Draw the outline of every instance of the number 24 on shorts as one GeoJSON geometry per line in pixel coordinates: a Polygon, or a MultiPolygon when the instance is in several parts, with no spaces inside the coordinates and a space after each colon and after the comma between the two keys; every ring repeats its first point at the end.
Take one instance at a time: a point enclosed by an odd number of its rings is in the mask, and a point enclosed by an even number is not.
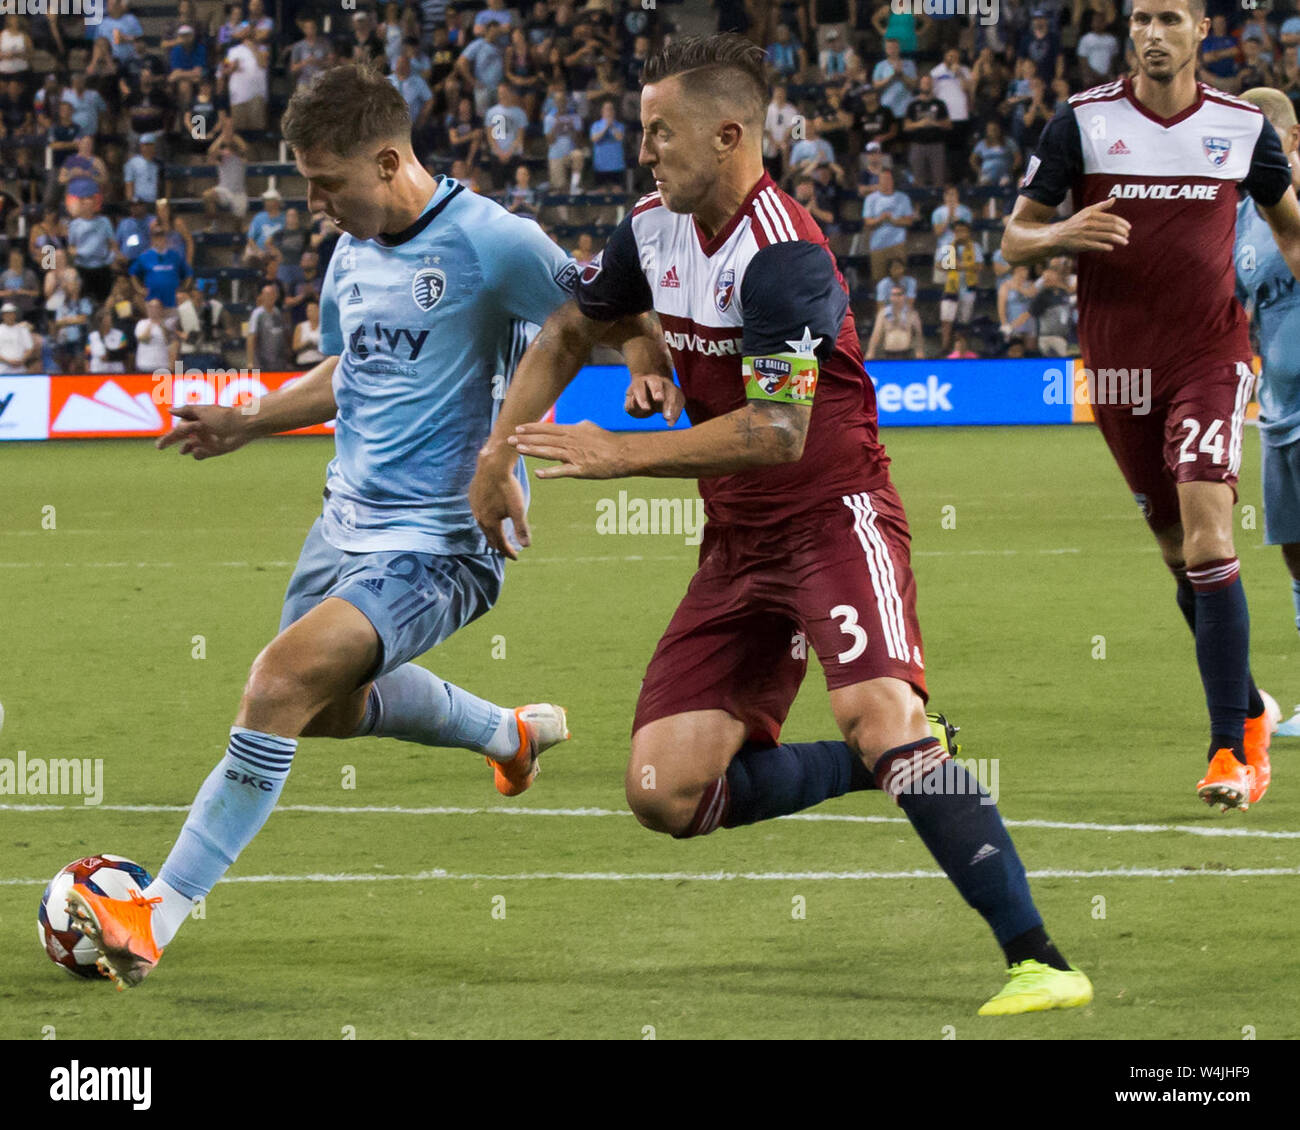
{"type": "Polygon", "coordinates": [[[1213,464],[1218,465],[1225,463],[1223,427],[1224,423],[1223,419],[1214,419],[1201,436],[1197,450],[1193,452],[1192,447],[1201,431],[1201,424],[1191,417],[1181,420],[1181,426],[1187,429],[1187,435],[1180,446],[1179,453],[1179,463],[1196,462],[1198,452],[1209,456],[1213,464]]]}

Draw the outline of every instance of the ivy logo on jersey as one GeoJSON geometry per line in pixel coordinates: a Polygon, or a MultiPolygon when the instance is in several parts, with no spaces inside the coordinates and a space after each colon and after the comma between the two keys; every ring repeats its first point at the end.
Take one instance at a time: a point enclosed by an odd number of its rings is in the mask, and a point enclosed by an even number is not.
{"type": "Polygon", "coordinates": [[[721,273],[715,286],[715,303],[719,313],[725,313],[731,304],[734,291],[735,272],[730,268],[721,273]]]}
{"type": "Polygon", "coordinates": [[[1228,159],[1231,149],[1231,140],[1223,137],[1202,137],[1204,154],[1214,167],[1222,167],[1228,159]]]}
{"type": "Polygon", "coordinates": [[[416,272],[412,280],[412,298],[423,311],[429,311],[441,300],[446,288],[446,276],[441,270],[434,268],[425,268],[416,272]]]}
{"type": "Polygon", "coordinates": [[[778,358],[767,357],[763,358],[755,358],[753,362],[753,372],[755,380],[766,395],[773,396],[783,388],[790,378],[792,367],[791,362],[778,358]]]}
{"type": "Polygon", "coordinates": [[[583,285],[592,285],[602,269],[602,252],[593,257],[582,269],[580,276],[580,280],[583,285]]]}

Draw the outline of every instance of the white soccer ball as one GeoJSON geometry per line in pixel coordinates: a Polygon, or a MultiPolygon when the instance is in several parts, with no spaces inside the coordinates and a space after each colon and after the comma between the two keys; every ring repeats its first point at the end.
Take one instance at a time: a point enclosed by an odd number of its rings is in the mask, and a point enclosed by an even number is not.
{"type": "Polygon", "coordinates": [[[145,867],[123,857],[105,854],[80,858],[63,867],[48,884],[41,897],[38,915],[38,938],[50,960],[75,975],[88,978],[101,975],[96,965],[99,955],[94,945],[74,926],[67,912],[66,901],[73,885],[79,883],[104,896],[117,899],[128,899],[133,891],[143,891],[153,880],[145,867]]]}

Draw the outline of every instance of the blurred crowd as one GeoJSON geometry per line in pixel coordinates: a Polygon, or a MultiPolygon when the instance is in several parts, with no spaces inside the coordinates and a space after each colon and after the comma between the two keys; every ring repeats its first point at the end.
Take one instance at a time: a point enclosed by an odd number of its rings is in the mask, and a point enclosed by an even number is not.
{"type": "MultiPolygon", "coordinates": [[[[416,154],[433,172],[450,174],[540,223],[583,263],[598,252],[616,217],[649,183],[638,167],[640,76],[648,56],[697,9],[711,27],[745,33],[766,51],[773,87],[764,125],[763,155],[771,175],[819,221],[841,261],[868,357],[1063,355],[1075,351],[1074,265],[1063,257],[1034,270],[1008,267],[997,248],[1018,180],[1049,119],[1070,95],[1128,72],[1127,0],[999,0],[988,24],[975,15],[921,14],[925,5],[874,0],[713,0],[710,14],[699,0],[536,0],[509,7],[507,0],[392,2],[346,9],[314,0],[220,4],[193,0],[156,8],[110,0],[101,24],[70,16],[5,16],[0,36],[0,204],[7,266],[0,280],[0,372],[151,371],[190,355],[266,369],[297,368],[319,359],[319,288],[339,233],[292,197],[295,178],[274,128],[293,87],[343,60],[366,60],[384,71],[409,106],[416,154]]],[[[1201,79],[1228,92],[1272,84],[1300,101],[1300,17],[1294,11],[1208,0],[1212,27],[1199,67],[1201,79]]]]}

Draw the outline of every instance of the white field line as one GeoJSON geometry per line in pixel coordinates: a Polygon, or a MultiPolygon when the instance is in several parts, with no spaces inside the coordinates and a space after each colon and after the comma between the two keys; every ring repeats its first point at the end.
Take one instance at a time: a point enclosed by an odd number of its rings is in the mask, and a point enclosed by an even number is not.
{"type": "MultiPolygon", "coordinates": [[[[631,811],[594,807],[572,808],[534,808],[499,806],[469,807],[447,806],[341,806],[296,804],[277,806],[272,813],[296,813],[334,815],[366,815],[371,814],[413,816],[495,815],[517,817],[630,817],[631,811]]],[[[1076,822],[1029,819],[1019,820],[1003,819],[1007,827],[1090,832],[1156,834],[1172,833],[1209,837],[1249,838],[1292,840],[1300,839],[1300,831],[1255,829],[1208,825],[1137,824],[1076,822]]],[[[97,805],[0,804],[0,812],[48,813],[56,811],[141,813],[145,814],[188,813],[189,805],[97,805]]],[[[909,824],[905,817],[825,813],[800,813],[777,818],[792,821],[868,824],[909,824]]]]}
{"type": "MultiPolygon", "coordinates": [[[[1136,546],[1116,549],[1086,550],[1078,547],[1044,548],[1031,550],[1013,549],[914,550],[911,556],[921,558],[1048,556],[1079,555],[1148,554],[1157,552],[1156,546],[1136,546]]],[[[522,561],[542,565],[569,565],[644,562],[652,563],[682,561],[692,558],[695,547],[683,547],[691,553],[577,556],[573,557],[524,555],[522,561]]],[[[0,568],[49,568],[56,564],[69,568],[167,568],[186,567],[173,562],[125,561],[104,561],[49,563],[24,561],[0,561],[0,568]]],[[[232,568],[286,568],[294,566],[295,561],[276,560],[257,562],[241,561],[209,562],[205,565],[232,568]]]]}
{"type": "MultiPolygon", "coordinates": [[[[298,875],[257,875],[229,877],[221,882],[257,884],[308,882],[318,883],[455,881],[496,882],[540,881],[627,882],[645,881],[664,882],[696,881],[707,882],[752,881],[851,881],[947,879],[943,872],[916,870],[905,871],[675,872],[530,872],[506,873],[450,872],[442,868],[406,874],[346,873],[313,873],[298,875]]],[[[1047,869],[1026,872],[1031,879],[1070,879],[1135,878],[1174,879],[1194,877],[1239,878],[1258,877],[1300,877],[1300,868],[1251,868],[1215,870],[1201,869],[1112,868],[1095,870],[1047,869]]],[[[0,887],[45,886],[47,879],[0,879],[0,887]]]]}

